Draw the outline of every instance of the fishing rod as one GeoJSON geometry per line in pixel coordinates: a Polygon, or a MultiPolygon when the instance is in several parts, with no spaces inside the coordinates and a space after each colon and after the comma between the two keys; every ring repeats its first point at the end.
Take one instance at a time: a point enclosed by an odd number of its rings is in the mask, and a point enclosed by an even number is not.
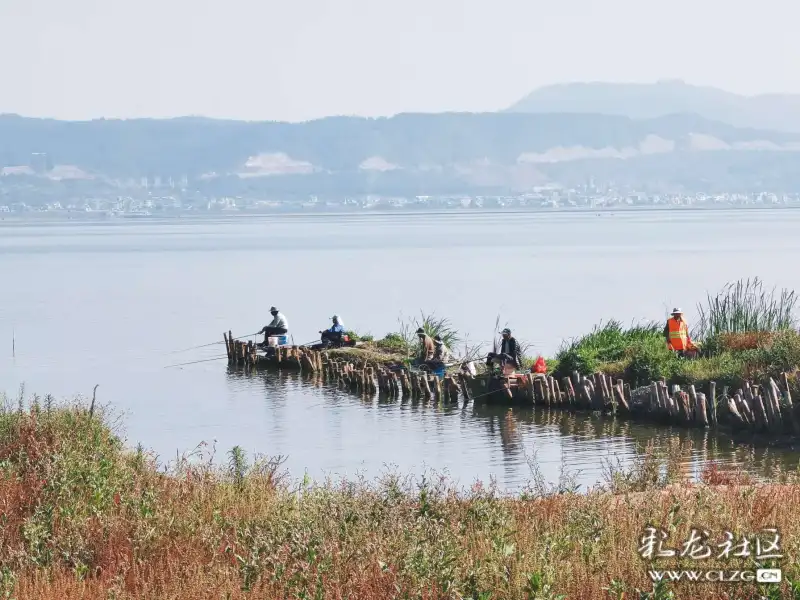
{"type": "Polygon", "coordinates": [[[173,354],[187,352],[193,350],[200,349],[224,343],[223,341],[218,341],[207,344],[197,346],[180,350],[170,351],[169,354],[173,354]]]}
{"type": "Polygon", "coordinates": [[[468,399],[475,401],[473,400],[484,397],[493,394],[502,393],[503,389],[496,389],[498,390],[494,390],[480,394],[476,396],[472,396],[468,399]]]}
{"type": "Polygon", "coordinates": [[[221,356],[200,360],[170,365],[165,366],[164,368],[171,368],[184,366],[213,361],[219,360],[227,358],[227,354],[221,356]]]}
{"type": "MultiPolygon", "coordinates": [[[[214,342],[189,348],[169,352],[170,354],[181,353],[204,348],[225,343],[223,340],[214,342]]],[[[234,340],[239,340],[257,335],[261,333],[261,331],[253,333],[230,339],[234,340]]]]}

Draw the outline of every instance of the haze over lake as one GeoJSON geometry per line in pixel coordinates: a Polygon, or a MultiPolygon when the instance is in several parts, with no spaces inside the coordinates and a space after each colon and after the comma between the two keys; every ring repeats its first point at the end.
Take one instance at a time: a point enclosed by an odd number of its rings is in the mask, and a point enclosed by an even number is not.
{"type": "MultiPolygon", "coordinates": [[[[258,330],[269,321],[268,307],[275,305],[285,312],[295,343],[311,342],[336,312],[347,328],[379,336],[398,329],[398,318],[417,317],[421,311],[447,317],[473,343],[491,343],[496,316],[536,352],[552,356],[563,340],[586,332],[603,320],[662,320],[673,306],[683,307],[691,324],[696,317],[695,304],[733,279],[758,276],[771,286],[800,289],[800,275],[792,262],[799,247],[800,210],[641,211],[620,213],[336,215],[63,224],[0,223],[0,280],[5,286],[0,313],[0,388],[13,397],[23,382],[27,393],[88,396],[98,383],[98,399],[123,412],[128,443],[142,442],[166,459],[216,437],[219,454],[238,444],[250,452],[287,455],[291,474],[377,474],[392,464],[404,472],[420,472],[426,467],[446,471],[464,484],[495,475],[503,487],[518,488],[531,476],[526,458],[535,453],[547,479],[556,479],[562,461],[586,485],[600,479],[603,460],[629,460],[637,442],[667,443],[671,431],[594,417],[529,411],[377,401],[314,385],[295,373],[230,374],[223,359],[170,369],[165,366],[223,355],[222,345],[179,354],[174,351],[221,340],[223,330],[242,335],[258,330]]],[[[786,451],[732,451],[730,441],[709,439],[696,433],[697,454],[739,461],[758,471],[775,460],[794,468],[798,457],[786,451]]]]}

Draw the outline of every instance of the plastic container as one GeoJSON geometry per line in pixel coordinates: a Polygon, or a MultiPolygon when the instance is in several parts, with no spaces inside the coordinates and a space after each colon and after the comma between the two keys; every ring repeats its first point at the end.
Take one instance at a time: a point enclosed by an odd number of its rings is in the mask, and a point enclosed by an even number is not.
{"type": "Polygon", "coordinates": [[[269,347],[275,347],[281,345],[285,345],[287,342],[287,335],[281,335],[279,336],[269,336],[267,342],[269,347]]]}
{"type": "Polygon", "coordinates": [[[442,368],[436,369],[431,371],[433,375],[439,376],[440,378],[444,377],[445,373],[445,369],[443,366],[442,368]]]}

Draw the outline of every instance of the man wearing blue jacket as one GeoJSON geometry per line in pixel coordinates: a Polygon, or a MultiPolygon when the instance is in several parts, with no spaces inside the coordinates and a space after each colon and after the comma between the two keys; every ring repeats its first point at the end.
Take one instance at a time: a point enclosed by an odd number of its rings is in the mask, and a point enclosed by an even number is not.
{"type": "Polygon", "coordinates": [[[338,315],[334,315],[332,318],[333,326],[324,331],[320,331],[321,336],[321,340],[323,347],[329,347],[332,345],[340,345],[342,344],[345,331],[338,315]]]}

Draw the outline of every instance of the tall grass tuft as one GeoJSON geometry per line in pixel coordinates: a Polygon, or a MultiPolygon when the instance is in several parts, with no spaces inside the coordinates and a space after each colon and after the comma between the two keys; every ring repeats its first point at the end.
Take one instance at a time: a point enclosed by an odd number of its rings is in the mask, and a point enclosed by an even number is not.
{"type": "Polygon", "coordinates": [[[451,322],[448,318],[438,317],[433,313],[427,314],[421,311],[419,319],[415,319],[414,323],[417,329],[422,328],[426,334],[432,337],[440,336],[445,344],[452,349],[460,339],[459,333],[453,326],[451,322]]]}
{"type": "Polygon", "coordinates": [[[229,473],[235,485],[239,488],[243,487],[245,478],[249,470],[249,466],[245,451],[238,445],[232,448],[228,453],[229,459],[228,465],[229,473]]]}
{"type": "Polygon", "coordinates": [[[762,282],[758,277],[751,279],[744,279],[728,284],[715,295],[708,294],[705,304],[698,304],[699,319],[695,328],[695,338],[706,340],[726,334],[746,334],[764,332],[772,332],[796,328],[797,322],[795,311],[797,296],[793,290],[782,289],[779,293],[777,289],[765,290],[762,282]]]}
{"type": "Polygon", "coordinates": [[[397,333],[388,333],[385,339],[377,341],[376,346],[390,350],[404,350],[409,359],[420,351],[419,341],[416,332],[420,328],[431,337],[440,336],[447,347],[452,350],[460,340],[459,332],[453,327],[452,323],[448,318],[438,317],[433,313],[428,314],[420,310],[420,316],[407,319],[401,315],[398,319],[399,329],[397,333]]]}

